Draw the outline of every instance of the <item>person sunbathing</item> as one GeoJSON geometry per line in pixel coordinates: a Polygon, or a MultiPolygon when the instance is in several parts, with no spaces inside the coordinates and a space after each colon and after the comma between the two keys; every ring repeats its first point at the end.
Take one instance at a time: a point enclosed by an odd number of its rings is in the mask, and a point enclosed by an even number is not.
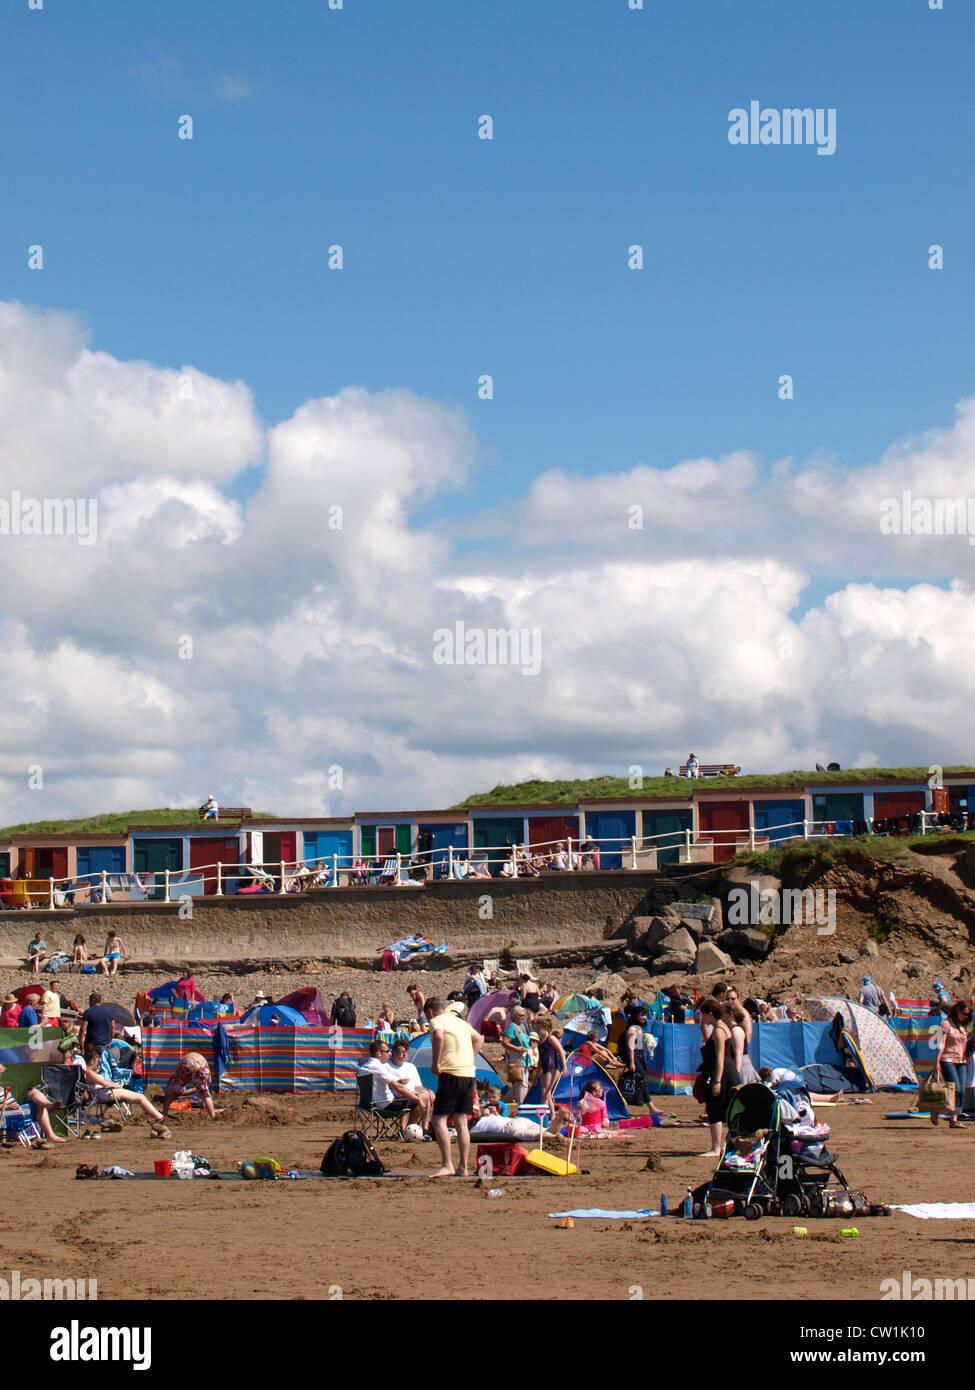
{"type": "Polygon", "coordinates": [[[612,1053],[600,1043],[598,1035],[594,1030],[587,1034],[586,1046],[592,1057],[604,1070],[623,1070],[625,1065],[621,1059],[612,1053]]]}
{"type": "Polygon", "coordinates": [[[99,966],[102,973],[113,976],[117,974],[119,961],[124,958],[127,962],[129,954],[120,936],[115,931],[110,931],[107,936],[105,947],[99,966]]]}

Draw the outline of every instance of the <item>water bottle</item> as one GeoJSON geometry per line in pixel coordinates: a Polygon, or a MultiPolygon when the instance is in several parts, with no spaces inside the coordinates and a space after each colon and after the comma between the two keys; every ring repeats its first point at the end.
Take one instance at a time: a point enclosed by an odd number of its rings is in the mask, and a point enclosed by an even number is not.
{"type": "Polygon", "coordinates": [[[683,1216],[687,1218],[691,1218],[693,1213],[693,1201],[691,1188],[688,1185],[683,1204],[683,1216]]]}
{"type": "Polygon", "coordinates": [[[661,1194],[660,1203],[660,1214],[663,1218],[667,1216],[667,1200],[665,1194],[661,1194]]]}

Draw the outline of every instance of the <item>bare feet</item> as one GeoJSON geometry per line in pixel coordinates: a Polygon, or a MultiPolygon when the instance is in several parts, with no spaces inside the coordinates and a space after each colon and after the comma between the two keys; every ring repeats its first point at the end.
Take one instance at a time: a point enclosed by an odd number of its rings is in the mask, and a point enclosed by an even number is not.
{"type": "Polygon", "coordinates": [[[459,1178],[466,1178],[471,1175],[464,1169],[456,1169],[453,1175],[459,1178]]]}
{"type": "Polygon", "coordinates": [[[436,1178],[455,1176],[456,1172],[455,1168],[443,1167],[430,1175],[431,1177],[436,1178]]]}
{"type": "Polygon", "coordinates": [[[698,1155],[702,1157],[712,1158],[720,1156],[720,1150],[710,1150],[698,1155]]]}

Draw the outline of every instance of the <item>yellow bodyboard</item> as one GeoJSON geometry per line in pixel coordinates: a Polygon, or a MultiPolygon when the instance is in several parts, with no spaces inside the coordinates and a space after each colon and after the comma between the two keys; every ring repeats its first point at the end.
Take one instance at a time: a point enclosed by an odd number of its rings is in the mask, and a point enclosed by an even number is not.
{"type": "Polygon", "coordinates": [[[557,1156],[540,1150],[534,1150],[526,1155],[524,1161],[540,1171],[553,1175],[565,1176],[577,1173],[576,1165],[557,1156]]]}

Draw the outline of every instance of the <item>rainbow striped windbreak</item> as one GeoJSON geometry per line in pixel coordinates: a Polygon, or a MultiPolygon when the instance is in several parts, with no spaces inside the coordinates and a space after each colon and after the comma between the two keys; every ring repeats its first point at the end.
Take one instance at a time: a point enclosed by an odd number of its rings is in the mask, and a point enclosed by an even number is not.
{"type": "MultiPolygon", "coordinates": [[[[373,1031],[308,1027],[224,1025],[231,1050],[219,1082],[219,1090],[270,1092],[334,1091],[354,1089],[357,1070],[368,1058],[373,1031]]],[[[143,1031],[143,1065],[146,1082],[164,1086],[186,1051],[198,1051],[209,1061],[217,1090],[217,1069],[214,1057],[214,1028],[178,1024],[143,1031]]]]}

